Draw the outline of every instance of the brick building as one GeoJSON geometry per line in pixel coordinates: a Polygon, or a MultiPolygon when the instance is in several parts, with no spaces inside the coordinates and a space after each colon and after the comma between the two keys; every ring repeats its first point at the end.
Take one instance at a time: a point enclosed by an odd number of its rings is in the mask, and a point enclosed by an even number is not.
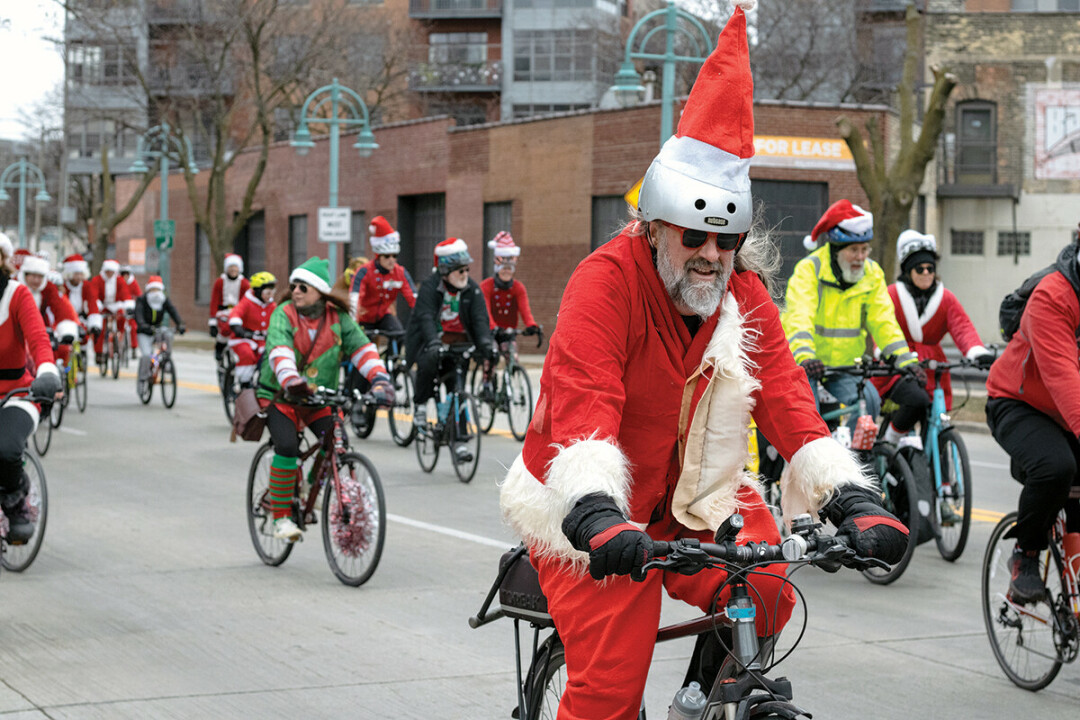
{"type": "MultiPolygon", "coordinates": [[[[486,241],[500,230],[509,229],[523,249],[518,275],[528,288],[537,319],[551,330],[566,280],[579,261],[614,234],[627,217],[622,195],[645,171],[657,151],[660,115],[658,102],[629,109],[580,111],[544,118],[458,128],[445,116],[375,128],[380,147],[371,158],[361,159],[342,142],[339,202],[353,209],[353,244],[343,252],[367,255],[367,219],[381,213],[402,233],[401,261],[418,278],[430,272],[433,245],[450,235],[465,238],[473,255],[475,276],[491,274],[491,261],[486,241]]],[[[842,112],[858,123],[875,114],[888,139],[895,120],[883,106],[829,106],[763,101],[755,106],[758,152],[751,169],[755,197],[763,203],[766,222],[775,228],[786,259],[786,272],[805,252],[800,241],[829,203],[844,197],[865,202],[845,146],[836,134],[835,121],[842,112]]],[[[245,258],[248,273],[266,268],[280,277],[311,254],[325,254],[326,246],[318,241],[315,216],[328,194],[328,142],[318,141],[308,156],[299,158],[285,142],[274,146],[254,203],[258,211],[235,247],[245,258]]],[[[209,252],[192,219],[181,175],[169,179],[170,211],[178,225],[172,259],[172,297],[185,317],[206,316],[211,276],[209,252]]],[[[130,239],[152,237],[152,221],[157,215],[159,190],[151,186],[137,211],[115,231],[116,257],[126,258],[130,239]]],[[[256,157],[253,153],[240,158],[227,186],[231,205],[235,205],[256,157]]],[[[118,201],[128,195],[135,181],[123,178],[118,184],[118,201]]]]}

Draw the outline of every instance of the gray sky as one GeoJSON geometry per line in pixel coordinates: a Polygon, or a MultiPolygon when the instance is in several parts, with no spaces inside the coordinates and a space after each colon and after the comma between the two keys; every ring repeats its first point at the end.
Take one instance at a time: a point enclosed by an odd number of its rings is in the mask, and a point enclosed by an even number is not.
{"type": "Polygon", "coordinates": [[[33,105],[61,82],[63,77],[63,63],[60,51],[47,38],[59,39],[62,34],[62,12],[58,4],[52,0],[0,0],[0,21],[8,20],[7,27],[0,29],[0,138],[21,139],[27,129],[18,122],[19,109],[33,105]]]}

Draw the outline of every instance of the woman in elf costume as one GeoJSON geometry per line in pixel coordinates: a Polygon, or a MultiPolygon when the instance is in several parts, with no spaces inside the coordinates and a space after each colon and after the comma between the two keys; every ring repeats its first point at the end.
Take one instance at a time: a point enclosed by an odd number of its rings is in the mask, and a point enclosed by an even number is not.
{"type": "Polygon", "coordinates": [[[270,491],[273,508],[275,537],[293,542],[301,538],[301,531],[289,516],[298,462],[298,431],[306,426],[320,437],[332,427],[329,407],[290,404],[308,396],[316,386],[337,389],[342,359],[347,358],[372,385],[370,391],[381,405],[388,406],[393,402],[394,390],[376,348],[350,316],[347,303],[332,295],[327,260],[312,257],[292,271],[289,278],[289,299],[281,303],[271,316],[266,341],[267,362],[263,366],[256,395],[268,409],[266,422],[275,451],[271,466],[270,491]]]}

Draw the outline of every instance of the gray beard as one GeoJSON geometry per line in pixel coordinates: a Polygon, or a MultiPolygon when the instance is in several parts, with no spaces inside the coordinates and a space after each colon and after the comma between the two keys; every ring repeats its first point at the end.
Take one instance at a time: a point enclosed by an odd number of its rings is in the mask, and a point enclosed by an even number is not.
{"type": "Polygon", "coordinates": [[[677,268],[662,243],[658,243],[657,252],[657,270],[664,285],[675,304],[684,306],[690,309],[692,313],[703,319],[711,317],[717,310],[722,302],[730,275],[730,269],[725,269],[720,262],[712,263],[700,258],[691,259],[681,268],[677,268]],[[690,270],[695,268],[705,270],[713,270],[719,273],[713,282],[695,282],[689,275],[690,270]]]}
{"type": "Polygon", "coordinates": [[[865,273],[865,262],[857,273],[852,272],[850,263],[846,263],[842,259],[837,258],[838,264],[841,270],[842,279],[847,283],[851,284],[855,284],[862,278],[865,273]]]}

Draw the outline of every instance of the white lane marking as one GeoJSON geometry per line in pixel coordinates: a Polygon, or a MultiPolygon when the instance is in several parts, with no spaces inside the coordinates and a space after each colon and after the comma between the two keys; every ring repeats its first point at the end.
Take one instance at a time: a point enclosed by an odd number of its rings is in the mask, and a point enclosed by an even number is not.
{"type": "Polygon", "coordinates": [[[81,430],[72,428],[62,427],[57,429],[58,431],[75,435],[80,436],[87,436],[89,432],[81,430]]]}
{"type": "Polygon", "coordinates": [[[974,460],[969,460],[970,464],[973,466],[1004,470],[1008,470],[1010,469],[1008,464],[989,462],[974,460]]]}
{"type": "Polygon", "coordinates": [[[504,549],[511,549],[515,543],[511,541],[494,539],[440,526],[394,514],[387,513],[388,520],[410,526],[488,546],[504,549]]]}

